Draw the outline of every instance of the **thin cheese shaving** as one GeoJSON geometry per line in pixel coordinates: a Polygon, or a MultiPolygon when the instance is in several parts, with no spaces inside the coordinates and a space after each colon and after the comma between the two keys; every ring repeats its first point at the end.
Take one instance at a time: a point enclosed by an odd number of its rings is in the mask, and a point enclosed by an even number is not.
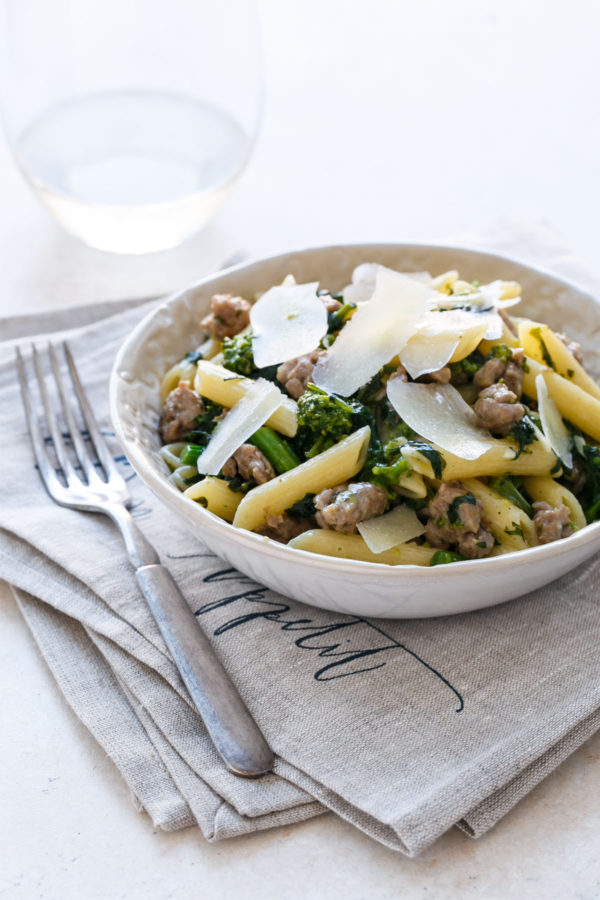
{"type": "Polygon", "coordinates": [[[445,311],[433,310],[427,313],[419,324],[417,333],[410,339],[400,354],[402,363],[412,378],[416,379],[423,375],[443,368],[453,357],[454,353],[462,339],[479,343],[486,333],[489,325],[489,314],[455,309],[445,311]]]}
{"type": "Polygon", "coordinates": [[[358,524],[358,529],[366,544],[372,552],[378,554],[406,542],[419,536],[425,532],[425,527],[419,520],[415,512],[407,506],[401,505],[385,514],[358,524]]]}
{"type": "MultiPolygon", "coordinates": [[[[352,274],[352,283],[343,289],[344,302],[362,303],[369,300],[374,292],[377,273],[381,270],[390,271],[396,271],[377,263],[363,263],[356,267],[352,274]]],[[[432,280],[430,273],[426,272],[417,272],[411,273],[401,273],[412,279],[429,286],[432,280]]]]}
{"type": "Polygon", "coordinates": [[[199,474],[217,475],[231,455],[256,431],[264,424],[279,406],[281,402],[281,393],[275,386],[259,377],[248,389],[244,395],[217,426],[206,448],[197,460],[199,474]]]}
{"type": "Polygon", "coordinates": [[[285,284],[274,287],[265,292],[253,306],[250,313],[250,320],[253,331],[253,354],[255,363],[258,368],[275,365],[313,351],[327,331],[327,310],[317,295],[318,282],[307,284],[285,284]]]}
{"type": "Polygon", "coordinates": [[[535,380],[538,402],[538,406],[543,432],[553,450],[567,468],[571,469],[573,465],[570,434],[553,399],[548,390],[543,374],[539,373],[535,380]]]}
{"type": "Polygon", "coordinates": [[[477,459],[497,444],[487,431],[477,426],[475,415],[456,389],[451,384],[427,384],[407,383],[398,378],[391,378],[387,386],[387,395],[397,413],[418,435],[461,458],[470,460],[477,459]]]}
{"type": "Polygon", "coordinates": [[[313,374],[314,383],[328,392],[347,397],[364,385],[387,363],[402,350],[414,332],[417,324],[432,305],[433,290],[409,277],[381,267],[377,272],[375,290],[368,303],[361,304],[340,333],[333,345],[315,367],[313,374]]]}

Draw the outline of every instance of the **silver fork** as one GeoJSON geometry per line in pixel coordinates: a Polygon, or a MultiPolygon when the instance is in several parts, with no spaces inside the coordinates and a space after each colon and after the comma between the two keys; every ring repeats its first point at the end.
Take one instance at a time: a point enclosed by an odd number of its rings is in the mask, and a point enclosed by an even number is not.
{"type": "Polygon", "coordinates": [[[98,427],[80,380],[68,345],[64,343],[63,348],[73,387],[87,432],[105,477],[100,474],[92,453],[76,423],[76,414],[68,399],[55,348],[48,344],[50,363],[73,451],[84,477],[80,476],[70,457],[58,420],[60,409],[54,412],[37,348],[32,344],[32,356],[47,427],[64,481],[59,476],[45,446],[44,435],[34,410],[25,363],[18,347],[16,351],[20,384],[28,427],[40,475],[50,497],[60,505],[80,510],[107,514],[119,528],[130,560],[135,569],[138,582],[177,667],[216,748],[230,771],[240,776],[257,777],[270,771],[273,765],[273,754],[230,678],[215,653],[167,568],[161,565],[158,554],[136,525],[127,508],[131,502],[125,482],[119,473],[106,443],[98,427]]]}

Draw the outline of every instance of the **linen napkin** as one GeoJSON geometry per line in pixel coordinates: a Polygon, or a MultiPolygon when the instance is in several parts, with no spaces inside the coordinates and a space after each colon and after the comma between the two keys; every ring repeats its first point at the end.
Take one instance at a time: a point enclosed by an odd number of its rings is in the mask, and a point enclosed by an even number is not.
{"type": "MultiPolygon", "coordinates": [[[[274,773],[254,782],[237,778],[226,771],[208,738],[144,602],[114,526],[104,517],[59,508],[47,497],[33,464],[16,382],[11,339],[39,330],[36,320],[1,323],[6,343],[0,346],[0,432],[4,437],[0,514],[0,575],[13,586],[17,601],[47,663],[71,707],[121,771],[140,809],[146,810],[155,826],[170,830],[196,824],[210,841],[297,821],[331,810],[387,846],[415,856],[455,823],[474,837],[484,833],[538,782],[600,727],[600,605],[597,589],[600,561],[596,558],[559,581],[517,601],[475,613],[435,620],[385,621],[333,614],[297,603],[250,581],[216,557],[144,488],[115,443],[107,411],[106,380],[118,345],[147,308],[113,308],[113,315],[84,325],[71,335],[70,344],[99,421],[131,490],[135,519],[169,567],[277,756],[274,773]]],[[[536,229],[517,235],[520,258],[549,244],[536,229]]],[[[560,248],[561,260],[582,283],[592,283],[583,267],[576,268],[560,248]]],[[[44,328],[63,329],[73,312],[44,319],[44,328]]],[[[556,241],[545,261],[548,268],[556,256],[556,241]]]]}

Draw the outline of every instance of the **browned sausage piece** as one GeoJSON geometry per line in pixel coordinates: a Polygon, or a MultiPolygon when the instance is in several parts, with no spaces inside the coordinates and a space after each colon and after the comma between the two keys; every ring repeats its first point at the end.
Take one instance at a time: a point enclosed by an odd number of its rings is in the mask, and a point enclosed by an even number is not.
{"type": "Polygon", "coordinates": [[[285,388],[289,395],[297,400],[305,390],[308,384],[311,380],[315,365],[323,351],[318,350],[314,350],[310,353],[290,360],[283,363],[278,367],[276,375],[277,379],[285,388]]]}
{"type": "Polygon", "coordinates": [[[342,484],[330,489],[322,490],[315,498],[314,503],[317,510],[316,519],[320,527],[345,533],[356,533],[358,523],[383,514],[387,504],[387,496],[384,490],[378,486],[365,482],[342,484]]]}
{"type": "Polygon", "coordinates": [[[242,331],[249,325],[251,304],[242,297],[229,294],[216,294],[211,299],[211,313],[202,320],[202,326],[206,328],[212,338],[221,342],[226,337],[232,337],[242,331]]]}
{"type": "Polygon", "coordinates": [[[202,414],[205,410],[205,406],[201,397],[189,387],[187,382],[181,381],[175,389],[170,392],[166,399],[159,425],[162,438],[164,443],[171,443],[179,440],[193,429],[196,417],[202,414]]]}
{"type": "Polygon", "coordinates": [[[571,513],[569,509],[565,505],[555,508],[543,501],[537,501],[532,504],[536,512],[533,520],[539,543],[544,544],[566,537],[572,533],[573,529],[570,521],[571,513]]]}

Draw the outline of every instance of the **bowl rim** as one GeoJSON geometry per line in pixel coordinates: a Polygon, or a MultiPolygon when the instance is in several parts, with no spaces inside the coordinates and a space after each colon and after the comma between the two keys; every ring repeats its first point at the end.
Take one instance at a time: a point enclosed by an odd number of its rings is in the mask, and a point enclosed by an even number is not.
{"type": "MultiPolygon", "coordinates": [[[[401,252],[439,250],[467,253],[501,263],[517,265],[562,287],[584,294],[596,304],[600,303],[585,287],[522,260],[482,249],[441,243],[417,242],[354,242],[349,243],[314,246],[279,253],[272,256],[253,258],[210,274],[170,294],[146,314],[121,343],[111,370],[109,382],[109,402],[110,416],[118,442],[134,470],[145,484],[166,504],[176,509],[181,503],[196,518],[200,527],[271,559],[290,563],[290,553],[298,561],[305,560],[315,570],[339,571],[349,575],[377,576],[387,581],[406,577],[429,580],[433,571],[439,574],[440,567],[420,566],[413,564],[392,565],[323,555],[282,544],[262,535],[237,528],[189,499],[150,465],[141,446],[127,437],[121,422],[120,409],[120,394],[122,382],[119,372],[131,349],[158,316],[190,292],[207,286],[218,279],[261,265],[282,261],[291,257],[307,256],[316,252],[358,250],[370,251],[395,250],[401,252]]],[[[460,561],[443,567],[444,577],[459,578],[471,571],[475,573],[484,568],[497,574],[529,561],[542,563],[557,553],[556,541],[492,557],[460,561]]],[[[587,525],[559,542],[561,553],[585,547],[600,538],[600,521],[587,525]]],[[[191,519],[183,509],[178,509],[179,514],[191,519]]]]}

